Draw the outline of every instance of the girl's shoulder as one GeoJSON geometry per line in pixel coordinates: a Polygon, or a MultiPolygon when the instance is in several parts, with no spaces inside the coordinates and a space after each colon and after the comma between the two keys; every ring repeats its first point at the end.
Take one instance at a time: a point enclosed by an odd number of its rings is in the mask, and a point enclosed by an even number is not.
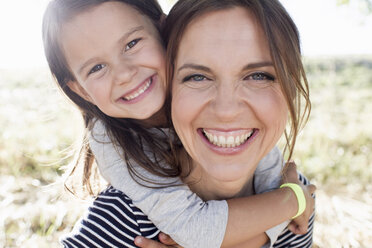
{"type": "MultiPolygon", "coordinates": [[[[103,143],[108,142],[112,142],[109,135],[109,131],[103,121],[98,119],[94,119],[93,122],[92,126],[89,131],[89,141],[92,142],[98,142],[103,143]]],[[[149,128],[148,130],[154,137],[159,138],[166,138],[171,137],[171,139],[174,135],[174,131],[173,133],[171,128],[149,128]]]]}

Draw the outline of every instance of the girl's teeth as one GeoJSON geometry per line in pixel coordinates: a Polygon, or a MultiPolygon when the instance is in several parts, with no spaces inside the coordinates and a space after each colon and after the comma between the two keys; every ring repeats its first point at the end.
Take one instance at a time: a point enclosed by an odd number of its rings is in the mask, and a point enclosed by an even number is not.
{"type": "Polygon", "coordinates": [[[235,137],[231,135],[229,136],[225,136],[212,134],[207,132],[208,131],[203,130],[203,132],[209,141],[213,144],[220,147],[228,148],[240,146],[243,143],[253,134],[253,130],[248,133],[242,134],[240,135],[235,137]]]}
{"type": "Polygon", "coordinates": [[[124,97],[123,98],[128,101],[133,99],[136,98],[143,93],[148,89],[152,82],[152,78],[150,79],[149,79],[147,83],[137,91],[132,94],[128,96],[124,97]]]}

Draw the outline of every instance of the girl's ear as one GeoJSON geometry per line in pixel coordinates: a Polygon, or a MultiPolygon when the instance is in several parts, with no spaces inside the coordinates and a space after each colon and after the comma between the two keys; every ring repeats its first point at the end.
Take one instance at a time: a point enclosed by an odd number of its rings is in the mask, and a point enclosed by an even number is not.
{"type": "Polygon", "coordinates": [[[67,84],[67,85],[70,89],[71,90],[85,100],[93,104],[94,104],[90,96],[89,95],[79,83],[75,81],[69,81],[67,84]]]}

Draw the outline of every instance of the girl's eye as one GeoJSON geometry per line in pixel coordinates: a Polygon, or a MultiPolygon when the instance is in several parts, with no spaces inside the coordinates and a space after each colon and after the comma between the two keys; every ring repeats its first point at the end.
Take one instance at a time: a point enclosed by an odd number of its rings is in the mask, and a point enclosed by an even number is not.
{"type": "Polygon", "coordinates": [[[136,39],[131,41],[126,45],[125,50],[126,51],[127,51],[134,47],[141,39],[139,38],[140,39],[136,39]]]}
{"type": "Polygon", "coordinates": [[[251,74],[244,78],[246,80],[263,81],[275,81],[275,78],[271,75],[267,73],[261,72],[258,72],[251,74]]]}
{"type": "Polygon", "coordinates": [[[182,81],[185,82],[191,81],[198,82],[206,80],[208,80],[208,78],[200,74],[194,74],[189,76],[188,76],[183,79],[182,81]]]}
{"type": "Polygon", "coordinates": [[[99,71],[106,67],[106,65],[102,64],[98,64],[94,66],[93,67],[88,73],[89,76],[91,74],[99,71]]]}

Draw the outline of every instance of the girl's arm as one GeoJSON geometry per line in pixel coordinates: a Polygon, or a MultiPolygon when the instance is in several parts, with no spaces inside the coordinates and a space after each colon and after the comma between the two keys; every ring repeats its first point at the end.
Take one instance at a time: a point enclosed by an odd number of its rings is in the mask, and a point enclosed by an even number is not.
{"type": "MultiPolygon", "coordinates": [[[[159,229],[168,234],[180,245],[186,247],[220,247],[223,241],[223,245],[230,245],[237,241],[249,239],[282,222],[291,218],[297,212],[297,200],[290,189],[279,189],[275,191],[260,195],[238,199],[226,201],[212,201],[204,202],[186,186],[169,187],[162,189],[154,189],[141,186],[131,178],[121,155],[106,134],[103,125],[98,122],[93,130],[93,136],[90,140],[90,146],[96,158],[97,163],[103,177],[116,188],[122,191],[132,199],[134,205],[140,208],[159,229]],[[271,218],[266,218],[273,213],[278,213],[271,218]]],[[[139,167],[139,172],[152,179],[164,182],[168,179],[151,175],[139,167]]],[[[275,166],[281,168],[282,163],[278,158],[280,164],[275,166]]],[[[175,179],[169,179],[171,184],[175,179]]]]}
{"type": "MultiPolygon", "coordinates": [[[[181,248],[178,244],[173,241],[170,237],[162,233],[159,236],[160,242],[142,237],[136,237],[135,241],[134,241],[137,246],[141,248],[181,248]],[[164,236],[166,238],[161,238],[164,236]]],[[[268,239],[266,235],[263,233],[245,242],[238,245],[234,246],[234,248],[260,248],[266,243],[268,239]]]]}
{"type": "MultiPolygon", "coordinates": [[[[281,219],[290,212],[294,210],[285,220],[291,219],[296,213],[298,209],[297,199],[291,189],[287,188],[287,193],[281,193],[279,188],[270,192],[257,195],[251,196],[246,199],[240,198],[228,200],[229,208],[229,220],[227,225],[226,232],[222,247],[227,247],[236,245],[262,234],[262,230],[267,230],[265,233],[270,242],[269,246],[274,244],[278,237],[289,223],[289,220],[277,225],[278,226],[272,227],[272,223],[281,219]],[[242,230],[238,229],[244,224],[247,226],[242,230]],[[294,200],[295,203],[288,204],[286,201],[290,202],[294,200]],[[236,223],[240,220],[243,223],[236,223]],[[248,234],[247,230],[252,230],[248,234]],[[241,220],[250,220],[246,222],[241,220]],[[265,228],[266,224],[269,227],[265,228]]],[[[315,201],[312,196],[316,189],[314,185],[309,184],[308,180],[296,171],[296,165],[292,162],[286,164],[285,168],[278,173],[284,178],[278,185],[282,183],[295,183],[300,185],[305,193],[306,201],[306,208],[303,214],[292,221],[290,228],[292,232],[297,224],[296,234],[303,234],[307,233],[307,229],[310,217],[313,214],[315,201]]],[[[262,170],[265,166],[262,166],[256,170],[255,174],[257,181],[255,178],[255,184],[261,180],[275,178],[275,174],[271,174],[276,168],[266,168],[262,170]]],[[[257,193],[266,190],[261,187],[257,193]]],[[[265,159],[273,155],[273,151],[265,159]]],[[[262,180],[261,185],[265,184],[262,180]]],[[[275,159],[275,156],[269,159],[275,159]]]]}
{"type": "MultiPolygon", "coordinates": [[[[223,239],[228,218],[228,206],[226,201],[213,201],[205,202],[201,199],[186,186],[171,187],[155,189],[142,186],[137,183],[130,175],[124,160],[123,160],[119,149],[113,144],[108,136],[102,123],[97,121],[92,131],[89,143],[96,160],[100,172],[104,179],[117,189],[125,193],[128,197],[132,199],[133,204],[142,210],[155,225],[162,231],[170,235],[176,242],[185,247],[220,247],[223,239]],[[205,228],[202,223],[211,226],[218,227],[213,230],[209,228],[205,228]]],[[[137,171],[143,175],[155,181],[174,183],[175,179],[170,179],[154,176],[138,166],[137,171]]],[[[178,184],[183,184],[179,178],[178,184]]]]}
{"type": "MultiPolygon", "coordinates": [[[[270,229],[269,230],[241,243],[237,241],[232,244],[230,243],[231,246],[223,245],[223,247],[263,247],[267,248],[272,246],[276,241],[280,233],[278,241],[281,246],[286,247],[291,245],[291,243],[296,244],[311,244],[314,216],[314,212],[312,212],[313,206],[313,201],[307,204],[308,207],[302,215],[295,219],[295,221],[306,219],[306,226],[304,231],[300,233],[296,232],[295,233],[291,232],[291,226],[286,227],[287,222],[281,224],[270,229]],[[298,235],[303,234],[305,235],[298,235]]],[[[162,243],[147,239],[142,239],[142,243],[135,242],[140,248],[155,248],[178,247],[174,241],[167,235],[160,233],[159,238],[162,243]]],[[[308,188],[310,193],[314,193],[315,187],[310,184],[308,180],[300,174],[298,178],[295,164],[289,164],[284,171],[285,172],[283,177],[286,178],[286,182],[297,183],[301,183],[304,185],[310,185],[308,188]]],[[[231,221],[228,225],[232,225],[231,221]]],[[[228,235],[226,233],[225,240],[228,235]]],[[[138,242],[138,236],[136,240],[138,242]]]]}

